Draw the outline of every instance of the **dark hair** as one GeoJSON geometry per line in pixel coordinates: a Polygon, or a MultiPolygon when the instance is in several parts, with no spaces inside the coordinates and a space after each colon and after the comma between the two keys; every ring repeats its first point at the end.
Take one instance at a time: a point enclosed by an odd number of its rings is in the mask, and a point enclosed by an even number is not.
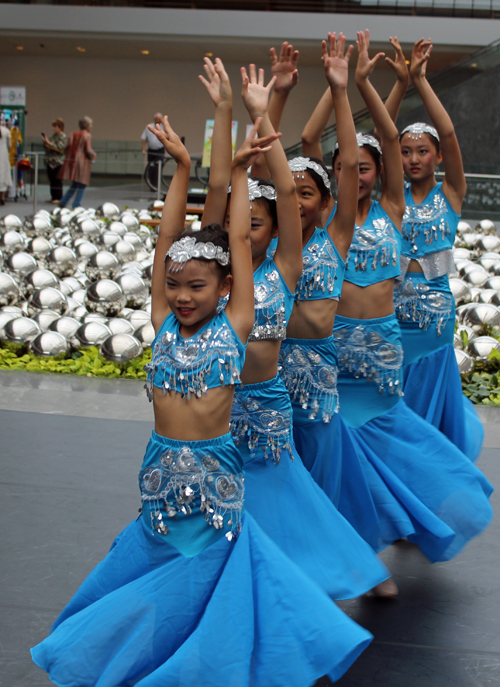
{"type": "MultiPolygon", "coordinates": [[[[224,252],[229,252],[229,236],[227,231],[219,224],[210,224],[198,231],[188,231],[183,234],[181,238],[188,237],[193,237],[197,243],[211,243],[222,248],[224,252]]],[[[222,278],[225,278],[230,272],[230,263],[224,266],[215,260],[211,260],[201,257],[196,259],[214,264],[221,274],[222,278]]]]}
{"type": "MultiPolygon", "coordinates": [[[[381,169],[382,159],[381,155],[377,149],[372,146],[367,144],[360,146],[365,149],[370,155],[375,163],[377,174],[379,174],[381,169]]],[[[336,167],[335,166],[335,162],[339,154],[339,149],[337,146],[332,153],[332,168],[336,167]]]]}
{"type": "MultiPolygon", "coordinates": [[[[266,206],[272,221],[273,228],[276,228],[278,225],[277,210],[277,205],[276,200],[271,200],[264,197],[255,198],[253,202],[260,201],[266,206]]],[[[252,180],[257,182],[259,186],[269,186],[274,189],[275,188],[274,183],[270,181],[262,178],[252,177],[252,180]]]]}
{"type": "MultiPolygon", "coordinates": [[[[329,200],[331,199],[331,189],[326,186],[323,177],[311,168],[307,167],[306,171],[314,181],[321,195],[322,201],[329,200]]],[[[308,159],[320,165],[323,169],[328,179],[330,175],[326,167],[322,161],[318,158],[309,155],[308,159]]]]}
{"type": "Polygon", "coordinates": [[[61,118],[57,118],[52,122],[52,126],[58,126],[61,131],[64,131],[64,120],[61,118]]]}

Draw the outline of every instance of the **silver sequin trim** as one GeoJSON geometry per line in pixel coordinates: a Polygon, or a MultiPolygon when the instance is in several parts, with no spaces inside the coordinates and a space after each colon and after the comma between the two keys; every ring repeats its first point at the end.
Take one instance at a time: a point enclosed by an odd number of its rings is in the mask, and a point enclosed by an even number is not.
{"type": "MultiPolygon", "coordinates": [[[[420,265],[426,279],[430,280],[455,272],[456,268],[453,256],[453,252],[450,248],[445,250],[431,253],[418,258],[414,258],[420,265]]],[[[401,256],[400,260],[401,272],[400,279],[404,279],[406,275],[411,258],[407,256],[401,256]]]]}
{"type": "Polygon", "coordinates": [[[210,453],[192,450],[188,445],[176,450],[168,450],[163,453],[158,464],[149,466],[141,471],[139,478],[142,502],[151,504],[151,524],[152,530],[165,535],[169,531],[167,519],[191,514],[193,507],[197,507],[198,502],[208,524],[218,529],[229,525],[230,531],[225,535],[231,540],[241,529],[241,517],[244,500],[243,475],[230,473],[221,471],[219,461],[210,453]]]}
{"type": "Polygon", "coordinates": [[[298,283],[296,290],[296,295],[299,300],[309,300],[313,294],[318,293],[323,294],[326,299],[334,292],[339,264],[338,257],[329,239],[325,237],[322,242],[315,242],[307,246],[303,251],[303,271],[298,283]]]}
{"type": "Polygon", "coordinates": [[[402,222],[402,236],[411,243],[411,253],[416,253],[419,249],[416,240],[421,234],[424,238],[425,244],[428,246],[439,241],[451,240],[451,230],[447,219],[447,215],[449,208],[445,198],[439,194],[435,194],[431,203],[416,205],[407,205],[404,214],[402,222]]]}
{"type": "Polygon", "coordinates": [[[281,287],[280,276],[277,269],[265,274],[265,279],[254,284],[254,292],[255,323],[248,341],[275,340],[281,340],[286,338],[286,329],[287,323],[285,315],[285,297],[281,287]]]}
{"type": "Polygon", "coordinates": [[[375,271],[378,265],[385,267],[390,265],[397,266],[399,254],[399,244],[395,228],[391,222],[382,217],[374,220],[371,227],[364,226],[360,227],[356,225],[352,243],[349,250],[346,262],[347,268],[350,261],[354,260],[354,269],[358,271],[370,268],[375,271]]]}
{"type": "Polygon", "coordinates": [[[403,360],[403,350],[401,345],[397,345],[385,340],[380,334],[372,329],[359,325],[354,328],[343,328],[334,330],[334,336],[337,346],[339,372],[350,372],[355,378],[366,378],[368,382],[377,384],[381,393],[403,395],[400,379],[400,373],[403,360]]]}
{"type": "Polygon", "coordinates": [[[243,442],[247,443],[251,455],[257,454],[257,450],[261,450],[266,459],[270,458],[278,465],[282,450],[288,450],[292,457],[291,442],[292,421],[290,413],[285,413],[272,409],[250,397],[242,398],[236,392],[233,404],[230,424],[230,428],[235,444],[239,445],[243,442]]]}
{"type": "Polygon", "coordinates": [[[292,401],[298,401],[303,409],[309,409],[309,419],[314,420],[320,414],[322,420],[326,423],[331,420],[333,413],[338,412],[339,398],[337,387],[337,367],[323,360],[321,355],[313,349],[296,344],[292,344],[282,348],[280,354],[280,374],[292,401]]]}
{"type": "Polygon", "coordinates": [[[452,314],[454,304],[452,295],[431,289],[429,285],[413,279],[408,274],[404,282],[395,281],[394,301],[396,316],[402,322],[417,322],[420,328],[426,330],[434,323],[439,337],[452,314]]]}

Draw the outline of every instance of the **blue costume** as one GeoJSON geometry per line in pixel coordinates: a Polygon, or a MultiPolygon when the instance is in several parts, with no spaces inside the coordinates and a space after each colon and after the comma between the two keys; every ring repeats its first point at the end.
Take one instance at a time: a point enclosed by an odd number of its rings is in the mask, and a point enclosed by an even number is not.
{"type": "MultiPolygon", "coordinates": [[[[234,440],[240,451],[245,465],[245,507],[262,528],[283,551],[333,598],[340,599],[358,597],[388,577],[388,572],[378,560],[371,549],[334,507],[324,492],[319,488],[305,468],[295,448],[292,433],[292,410],[288,393],[280,376],[261,383],[240,385],[236,388],[231,418],[231,429],[234,440]]],[[[254,271],[255,324],[248,341],[281,340],[286,337],[286,325],[292,312],[293,296],[273,260],[268,258],[254,271]]]]}
{"type": "Polygon", "coordinates": [[[460,376],[453,348],[453,339],[455,324],[455,307],[449,284],[448,273],[455,270],[452,252],[459,217],[442,191],[442,183],[437,183],[422,203],[414,204],[410,183],[405,185],[406,208],[402,226],[402,277],[396,283],[394,298],[395,308],[401,329],[404,354],[403,385],[407,405],[442,432],[464,453],[472,460],[476,460],[481,450],[484,432],[473,405],[462,393],[460,376]],[[406,273],[410,259],[418,260],[423,273],[406,273]]]}
{"type": "MultiPolygon", "coordinates": [[[[139,475],[143,513],[118,536],[106,558],[90,574],[55,623],[52,634],[31,651],[35,662],[48,672],[55,684],[66,687],[164,687],[243,685],[250,687],[308,686],[325,673],[337,680],[370,641],[371,636],[342,613],[312,581],[276,547],[247,513],[242,515],[243,497],[242,459],[229,434],[204,441],[176,441],[153,433],[139,475]]],[[[202,327],[192,338],[182,339],[176,318],[169,314],[155,340],[147,385],[182,394],[189,404],[216,386],[237,384],[244,360],[244,348],[223,311],[202,327]]]]}
{"type": "MultiPolygon", "coordinates": [[[[328,483],[321,485],[336,497],[339,510],[376,550],[382,549],[396,539],[405,537],[417,544],[431,561],[447,560],[457,554],[467,541],[485,528],[492,516],[488,498],[492,490],[491,485],[466,457],[437,430],[410,409],[401,397],[403,352],[397,319],[394,313],[386,317],[360,320],[336,315],[334,328],[339,364],[338,384],[340,399],[342,465],[339,485],[328,483]]],[[[364,287],[394,278],[399,274],[400,234],[379,203],[373,201],[363,227],[356,226],[353,241],[346,260],[345,281],[364,287]]],[[[313,477],[318,473],[318,466],[312,466],[313,477]]]]}

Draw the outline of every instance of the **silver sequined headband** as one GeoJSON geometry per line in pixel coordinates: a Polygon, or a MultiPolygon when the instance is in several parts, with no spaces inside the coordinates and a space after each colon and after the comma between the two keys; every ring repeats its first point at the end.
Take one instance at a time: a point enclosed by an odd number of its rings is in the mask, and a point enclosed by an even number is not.
{"type": "Polygon", "coordinates": [[[311,169],[317,173],[322,179],[326,188],[330,191],[331,185],[328,175],[321,165],[308,157],[299,156],[288,161],[289,168],[294,173],[307,171],[307,169],[311,169]]]}
{"type": "Polygon", "coordinates": [[[165,257],[170,257],[172,261],[172,265],[168,271],[177,272],[182,270],[186,262],[192,259],[202,258],[208,260],[216,260],[220,265],[225,266],[229,264],[230,258],[230,253],[223,250],[221,246],[216,246],[211,242],[197,242],[194,237],[184,237],[173,243],[165,257]],[[174,264],[178,266],[173,270],[174,264]]]}
{"type": "MultiPolygon", "coordinates": [[[[374,137],[368,134],[358,133],[357,132],[356,137],[358,147],[362,147],[366,145],[371,147],[375,149],[381,156],[382,154],[381,147],[378,140],[374,137]]],[[[338,141],[335,145],[333,152],[338,151],[339,147],[338,141]]]]}
{"type": "MultiPolygon", "coordinates": [[[[269,185],[259,185],[258,181],[249,177],[248,182],[248,187],[249,197],[250,203],[257,198],[263,197],[271,201],[277,201],[277,193],[275,188],[269,185]]],[[[229,195],[231,192],[231,186],[229,186],[228,193],[229,195]]]]}
{"type": "Polygon", "coordinates": [[[405,133],[409,133],[410,139],[415,140],[421,139],[422,134],[426,133],[432,136],[439,142],[439,136],[435,128],[425,123],[420,122],[416,122],[404,128],[400,135],[400,139],[405,133]]]}

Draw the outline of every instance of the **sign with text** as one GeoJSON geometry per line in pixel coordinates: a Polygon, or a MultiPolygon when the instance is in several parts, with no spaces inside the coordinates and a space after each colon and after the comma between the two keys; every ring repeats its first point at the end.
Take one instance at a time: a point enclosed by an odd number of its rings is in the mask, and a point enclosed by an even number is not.
{"type": "Polygon", "coordinates": [[[22,86],[0,86],[0,105],[9,106],[26,106],[26,88],[22,86]]]}
{"type": "MultiPolygon", "coordinates": [[[[214,125],[214,120],[206,120],[202,161],[202,167],[210,167],[210,159],[214,125]]],[[[238,121],[232,121],[231,133],[232,141],[232,154],[234,158],[236,144],[238,125],[238,121]]]]}

